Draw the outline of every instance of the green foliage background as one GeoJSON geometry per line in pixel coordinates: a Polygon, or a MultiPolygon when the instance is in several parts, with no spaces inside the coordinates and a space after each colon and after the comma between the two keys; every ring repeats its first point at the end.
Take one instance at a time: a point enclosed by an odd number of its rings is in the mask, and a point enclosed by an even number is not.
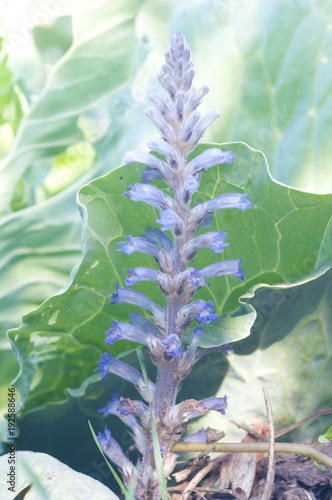
{"type": "MultiPolygon", "coordinates": [[[[259,392],[262,385],[272,386],[276,417],[281,426],[329,404],[331,353],[331,239],[332,127],[332,5],[330,0],[272,0],[203,0],[189,1],[101,0],[96,4],[83,0],[77,10],[73,2],[54,0],[52,7],[32,0],[23,3],[19,16],[11,2],[5,2],[0,23],[3,39],[0,56],[0,294],[0,399],[3,413],[6,408],[6,388],[16,376],[22,413],[39,409],[72,396],[82,395],[99,376],[91,375],[103,343],[111,312],[106,295],[113,293],[114,283],[123,279],[119,269],[130,266],[124,257],[111,251],[128,232],[143,231],[142,216],[120,194],[133,179],[129,167],[115,171],[126,149],[145,148],[146,139],[158,135],[141,111],[148,105],[148,95],[158,89],[156,74],[163,62],[163,54],[173,33],[180,29],[190,44],[197,74],[196,85],[208,84],[211,90],[201,107],[203,112],[217,107],[223,115],[204,136],[204,142],[244,142],[250,145],[237,144],[230,146],[237,156],[237,165],[205,173],[200,196],[210,197],[217,189],[247,190],[256,208],[251,214],[219,214],[215,224],[229,232],[229,247],[224,256],[243,257],[247,279],[241,286],[233,278],[213,283],[210,291],[224,315],[216,330],[209,330],[209,344],[247,337],[254,320],[253,333],[237,345],[228,371],[216,364],[216,380],[220,382],[227,371],[223,389],[241,406],[243,419],[261,416],[263,406],[259,392]],[[77,208],[76,192],[82,185],[78,199],[85,222],[81,260],[82,219],[77,208]],[[270,178],[264,155],[254,150],[263,150],[274,180],[270,178]],[[5,333],[10,329],[15,355],[5,333]]],[[[124,342],[112,353],[119,354],[132,346],[124,342]]],[[[152,211],[140,206],[148,221],[155,219],[152,211]]],[[[119,308],[115,314],[126,315],[128,310],[119,308]]],[[[206,370],[202,361],[197,370],[206,370]]]]}

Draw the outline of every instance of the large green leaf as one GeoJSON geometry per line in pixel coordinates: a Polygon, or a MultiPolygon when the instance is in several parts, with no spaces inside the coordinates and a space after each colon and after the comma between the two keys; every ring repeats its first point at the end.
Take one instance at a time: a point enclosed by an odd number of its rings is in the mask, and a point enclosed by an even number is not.
{"type": "MultiPolygon", "coordinates": [[[[122,195],[128,185],[140,179],[141,166],[132,164],[117,169],[105,176],[88,183],[79,191],[79,201],[85,221],[82,261],[65,290],[44,302],[39,308],[24,316],[22,326],[10,334],[21,369],[16,384],[21,394],[21,405],[25,401],[26,410],[64,399],[64,389],[74,389],[97,379],[93,372],[99,356],[104,349],[104,332],[110,325],[110,314],[119,320],[126,320],[133,307],[121,304],[110,307],[108,296],[113,293],[116,282],[124,284],[125,268],[151,264],[151,258],[140,254],[129,256],[117,251],[119,242],[129,234],[138,235],[143,233],[146,225],[154,225],[157,215],[153,209],[143,203],[137,204],[122,195]]],[[[250,304],[240,306],[238,300],[249,288],[261,283],[271,284],[293,282],[327,263],[331,254],[331,225],[332,197],[307,194],[276,183],[269,175],[264,155],[240,142],[223,146],[235,152],[235,164],[211,168],[203,175],[200,190],[195,196],[195,201],[209,198],[223,192],[246,192],[255,209],[244,212],[235,209],[218,211],[211,229],[228,231],[228,245],[223,254],[224,259],[245,257],[242,265],[247,277],[243,284],[235,277],[216,278],[211,281],[211,286],[199,292],[198,297],[215,301],[217,312],[226,315],[219,320],[218,330],[202,341],[202,346],[218,345],[247,336],[256,314],[250,304]]],[[[194,264],[200,268],[221,258],[206,249],[198,254],[194,264]]],[[[142,282],[136,287],[162,304],[163,298],[156,285],[142,282]]],[[[130,347],[129,341],[113,345],[112,354],[117,355],[130,347]]],[[[194,154],[199,153],[212,145],[199,145],[194,154]]]]}
{"type": "MultiPolygon", "coordinates": [[[[332,390],[331,386],[332,366],[332,330],[331,326],[332,296],[332,274],[331,265],[327,265],[307,278],[296,283],[296,286],[289,285],[273,286],[256,286],[242,299],[255,308],[257,315],[250,337],[234,346],[236,354],[230,357],[230,368],[218,392],[230,396],[226,418],[211,414],[201,419],[198,425],[210,425],[224,428],[232,432],[229,439],[238,434],[229,424],[229,420],[244,421],[249,425],[258,420],[266,421],[265,407],[261,387],[268,387],[272,404],[276,429],[280,429],[317,411],[331,406],[332,390]]],[[[311,424],[310,432],[313,439],[325,431],[327,423],[318,420],[311,424]]],[[[297,440],[308,436],[308,430],[301,428],[297,431],[297,440]]]]}
{"type": "Polygon", "coordinates": [[[18,126],[22,116],[21,104],[13,83],[13,76],[8,66],[8,56],[2,48],[3,40],[0,36],[0,158],[7,154],[13,140],[14,133],[18,126]]]}

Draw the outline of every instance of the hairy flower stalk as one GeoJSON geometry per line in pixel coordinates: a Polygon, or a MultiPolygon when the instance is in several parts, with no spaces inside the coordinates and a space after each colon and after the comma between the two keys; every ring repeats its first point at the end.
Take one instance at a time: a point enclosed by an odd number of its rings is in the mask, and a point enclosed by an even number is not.
{"type": "MultiPolygon", "coordinates": [[[[215,313],[213,301],[193,300],[197,290],[205,285],[206,279],[229,274],[243,280],[244,276],[241,266],[242,259],[219,262],[197,270],[189,264],[201,248],[209,248],[216,253],[222,253],[226,243],[227,232],[209,232],[196,236],[200,227],[207,224],[215,210],[227,208],[236,208],[244,211],[252,206],[245,193],[228,193],[192,206],[192,195],[198,190],[202,173],[208,168],[224,163],[234,163],[233,152],[212,148],[187,161],[188,154],[193,151],[206,128],[221,114],[213,110],[202,117],[196,109],[209,88],[195,89],[192,85],[194,74],[189,48],[180,31],[171,40],[170,49],[165,54],[166,62],[158,79],[168,95],[165,99],[155,94],[150,97],[154,106],[147,109],[146,114],[159,130],[161,138],[149,142],[147,147],[159,154],[130,151],[125,154],[124,163],[139,162],[147,167],[142,176],[143,183],[131,185],[124,195],[134,201],[142,201],[159,210],[160,214],[156,222],[161,225],[161,230],[148,228],[145,235],[128,236],[126,241],[119,243],[121,251],[129,255],[135,252],[145,253],[153,257],[158,264],[159,270],[143,267],[127,269],[126,287],[130,287],[141,281],[155,281],[160,288],[167,301],[167,309],[163,308],[139,292],[131,289],[118,287],[112,298],[114,303],[128,303],[142,307],[151,313],[151,321],[136,313],[131,315],[131,324],[112,321],[112,327],[107,331],[106,344],[111,345],[118,340],[125,339],[141,343],[147,347],[157,368],[156,384],[150,383],[149,389],[162,457],[165,475],[169,476],[175,465],[176,454],[170,451],[173,444],[180,439],[187,427],[189,420],[213,410],[224,413],[227,406],[227,398],[208,397],[200,401],[192,399],[175,404],[180,383],[187,376],[198,359],[215,348],[205,350],[198,347],[200,337],[204,334],[204,328],[196,328],[190,345],[185,349],[181,340],[183,333],[194,320],[202,324],[214,321],[219,316],[215,313]],[[156,179],[161,179],[171,187],[172,197],[150,183],[156,179]],[[171,239],[164,231],[171,232],[171,239]]],[[[137,448],[142,455],[139,472],[115,444],[107,428],[99,437],[100,444],[111,460],[118,465],[127,483],[129,474],[138,474],[137,499],[160,499],[159,484],[152,451],[153,446],[147,388],[141,375],[134,369],[106,353],[101,358],[99,363],[102,376],[113,373],[133,383],[146,403],[113,396],[111,400],[101,411],[105,415],[116,414],[131,428],[137,448]]]]}

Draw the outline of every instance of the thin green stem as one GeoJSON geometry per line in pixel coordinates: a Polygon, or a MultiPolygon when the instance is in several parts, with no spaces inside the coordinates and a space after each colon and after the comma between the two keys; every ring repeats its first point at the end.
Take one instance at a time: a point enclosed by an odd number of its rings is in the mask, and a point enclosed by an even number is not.
{"type": "MultiPolygon", "coordinates": [[[[261,442],[262,443],[219,443],[213,444],[213,450],[211,444],[188,442],[177,442],[171,449],[172,452],[205,452],[203,451],[222,453],[253,453],[268,452],[270,444],[261,442]]],[[[332,458],[321,452],[309,445],[293,443],[275,443],[275,453],[290,453],[308,456],[332,468],[332,458]]]]}

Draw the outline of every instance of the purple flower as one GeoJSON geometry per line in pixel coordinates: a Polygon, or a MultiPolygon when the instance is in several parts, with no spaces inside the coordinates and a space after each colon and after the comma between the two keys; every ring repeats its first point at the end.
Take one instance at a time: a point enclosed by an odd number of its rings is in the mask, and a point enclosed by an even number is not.
{"type": "Polygon", "coordinates": [[[179,329],[185,328],[190,325],[191,321],[195,318],[197,322],[208,323],[217,319],[218,315],[214,312],[214,308],[213,301],[206,302],[200,299],[199,299],[185,306],[180,309],[177,315],[177,325],[179,329]]]}
{"type": "Polygon", "coordinates": [[[124,252],[128,255],[130,255],[136,251],[138,252],[145,253],[151,255],[157,259],[161,250],[158,246],[152,243],[143,237],[132,237],[132,235],[128,235],[126,242],[120,242],[117,244],[121,246],[121,248],[117,250],[124,252]]]}
{"type": "MultiPolygon", "coordinates": [[[[117,251],[121,251],[130,255],[135,251],[148,254],[154,257],[158,263],[161,271],[167,272],[168,274],[172,274],[173,264],[173,260],[171,254],[167,251],[160,248],[153,242],[148,239],[148,237],[133,237],[129,234],[126,242],[121,242],[117,243],[122,247],[117,251]]],[[[151,233],[155,236],[155,240],[160,244],[168,244],[169,238],[163,233],[155,228],[156,233],[151,233]]],[[[135,283],[126,283],[127,286],[135,283]]],[[[173,249],[171,247],[170,251],[173,249]]],[[[159,271],[155,271],[156,273],[159,271]]]]}
{"type": "Polygon", "coordinates": [[[93,371],[101,370],[101,377],[104,378],[109,371],[109,366],[111,362],[113,359],[110,353],[105,353],[103,354],[102,354],[98,362],[99,365],[100,366],[93,371]]]}
{"type": "MultiPolygon", "coordinates": [[[[165,120],[161,113],[149,106],[144,112],[152,122],[159,130],[163,138],[167,140],[167,141],[171,146],[176,145],[176,137],[173,130],[170,126],[165,120]]],[[[167,85],[170,82],[164,80],[167,85]]]]}
{"type": "MultiPolygon", "coordinates": [[[[225,351],[226,345],[204,349],[198,346],[204,329],[195,327],[191,343],[183,353],[181,343],[181,335],[195,321],[208,324],[218,318],[212,301],[192,300],[197,290],[205,285],[208,278],[227,275],[245,278],[241,266],[242,259],[234,260],[224,260],[197,270],[189,264],[201,248],[208,248],[218,254],[223,253],[227,233],[216,231],[196,236],[199,226],[211,226],[213,211],[225,208],[237,208],[243,211],[253,207],[245,193],[228,193],[198,204],[191,208],[192,194],[198,191],[202,173],[209,168],[222,164],[233,163],[235,159],[232,151],[221,151],[218,147],[210,148],[189,161],[187,156],[196,146],[203,133],[221,114],[215,110],[202,116],[196,108],[208,90],[206,86],[196,89],[192,85],[194,71],[188,44],[180,31],[172,39],[169,50],[165,54],[166,61],[158,78],[167,95],[163,97],[153,94],[150,98],[154,105],[145,111],[148,117],[160,131],[161,137],[146,144],[156,153],[127,152],[124,157],[125,163],[136,162],[146,165],[142,175],[143,184],[136,183],[128,188],[125,195],[135,201],[143,201],[161,213],[157,221],[162,229],[146,228],[146,235],[134,237],[130,234],[125,242],[119,242],[120,250],[130,256],[137,251],[151,256],[158,262],[157,270],[135,264],[134,259],[128,264],[126,286],[131,286],[142,281],[155,281],[164,295],[167,306],[162,307],[140,292],[117,286],[112,298],[112,304],[125,303],[140,307],[152,313],[148,319],[136,313],[130,313],[131,323],[112,321],[112,327],[107,330],[106,344],[110,345],[119,340],[124,339],[145,345],[150,351],[153,363],[157,366],[156,386],[149,381],[147,387],[141,374],[133,368],[105,353],[99,359],[99,369],[103,378],[108,373],[116,374],[136,386],[145,401],[137,401],[115,395],[100,412],[106,416],[116,414],[132,429],[137,448],[143,455],[136,494],[137,498],[160,497],[157,476],[153,457],[145,454],[151,450],[151,411],[156,419],[166,477],[174,467],[175,455],[170,451],[172,445],[186,429],[187,420],[203,415],[212,410],[224,413],[227,406],[227,398],[210,397],[199,401],[191,399],[175,404],[181,381],[187,376],[198,359],[205,354],[216,351],[225,351]],[[155,180],[163,180],[169,187],[167,192],[153,185],[155,180]],[[149,397],[148,388],[152,397],[151,410],[147,404],[149,397]],[[172,240],[164,233],[171,230],[172,240]]],[[[202,430],[182,440],[208,442],[214,439],[216,434],[208,434],[209,429],[202,430]]],[[[106,427],[104,435],[99,436],[103,446],[112,448],[111,435],[106,427]]],[[[129,467],[124,475],[125,481],[128,476],[129,467]]],[[[120,461],[115,457],[115,464],[120,461]]]]}
{"type": "Polygon", "coordinates": [[[203,333],[203,328],[198,327],[194,329],[193,338],[191,343],[184,353],[180,361],[177,369],[177,373],[180,378],[185,378],[189,374],[191,370],[198,358],[196,356],[196,352],[200,338],[203,333]]]}
{"type": "Polygon", "coordinates": [[[182,222],[180,218],[174,210],[170,209],[166,209],[160,213],[160,218],[156,222],[160,224],[161,224],[162,230],[167,230],[171,229],[172,225],[181,225],[182,222]]]}
{"type": "Polygon", "coordinates": [[[193,130],[196,124],[199,120],[201,116],[201,114],[196,110],[194,110],[189,116],[185,123],[185,125],[181,133],[181,134],[180,138],[182,142],[187,143],[191,137],[193,132],[193,130]]]}
{"type": "Polygon", "coordinates": [[[158,284],[163,282],[167,278],[164,274],[159,271],[146,267],[139,267],[135,269],[130,269],[126,270],[128,276],[125,281],[125,286],[131,286],[141,281],[156,281],[158,284]]]}
{"type": "Polygon", "coordinates": [[[196,269],[195,269],[191,272],[190,277],[191,283],[195,286],[199,288],[203,287],[205,283],[204,275],[201,272],[196,269]]]}
{"type": "Polygon", "coordinates": [[[154,228],[146,227],[146,233],[144,236],[148,241],[157,245],[159,245],[165,250],[169,252],[173,251],[173,245],[172,241],[165,233],[160,230],[156,228],[154,228]]]}
{"type": "Polygon", "coordinates": [[[176,205],[174,200],[162,191],[156,187],[148,184],[143,184],[135,183],[134,187],[131,185],[124,195],[130,198],[134,201],[143,201],[149,205],[153,207],[162,210],[169,208],[175,209],[176,205]]]}
{"type": "Polygon", "coordinates": [[[199,342],[200,337],[202,336],[204,332],[202,328],[198,327],[196,327],[193,333],[193,338],[190,344],[185,353],[185,357],[188,358],[193,358],[199,342]]]}
{"type": "Polygon", "coordinates": [[[154,180],[163,179],[162,175],[157,170],[149,168],[146,168],[141,174],[141,180],[142,184],[148,184],[152,182],[154,180]]]}
{"type": "Polygon", "coordinates": [[[104,434],[99,431],[97,438],[102,449],[109,459],[113,461],[122,471],[122,473],[127,482],[132,477],[133,473],[138,474],[133,465],[123,452],[121,448],[114,438],[112,438],[111,433],[105,425],[104,434]]]}
{"type": "MultiPolygon", "coordinates": [[[[99,367],[94,371],[101,370],[101,375],[103,379],[107,373],[111,373],[117,375],[135,385],[142,396],[146,400],[148,400],[148,394],[144,379],[142,375],[136,370],[130,366],[118,359],[114,358],[109,353],[105,353],[100,357],[100,360],[98,361],[99,367]]],[[[155,385],[151,382],[149,382],[149,388],[151,396],[152,397],[155,391],[155,385]]]]}
{"type": "Polygon", "coordinates": [[[181,441],[186,442],[199,442],[206,443],[207,441],[207,431],[203,428],[196,432],[197,433],[190,434],[184,437],[181,441]]]}
{"type": "Polygon", "coordinates": [[[133,326],[145,331],[146,333],[155,337],[161,336],[161,334],[157,327],[150,321],[146,318],[143,317],[137,313],[130,313],[129,316],[131,320],[133,326]]]}
{"type": "Polygon", "coordinates": [[[165,156],[170,160],[174,160],[178,158],[178,152],[162,139],[157,139],[155,140],[150,140],[147,144],[148,148],[161,154],[165,156]]]}
{"type": "Polygon", "coordinates": [[[177,426],[186,422],[190,419],[195,417],[204,415],[208,410],[204,405],[202,401],[197,401],[193,399],[182,401],[182,402],[174,406],[169,410],[168,414],[165,419],[167,423],[170,427],[177,426]]]}
{"type": "Polygon", "coordinates": [[[170,356],[177,358],[182,354],[181,343],[179,337],[175,334],[169,334],[164,340],[163,344],[164,348],[164,352],[170,356]]]}
{"type": "Polygon", "coordinates": [[[116,288],[116,293],[112,295],[112,304],[123,303],[127,303],[138,306],[145,309],[149,310],[153,313],[156,323],[164,329],[165,325],[166,317],[165,310],[155,303],[150,299],[138,291],[122,288],[117,285],[116,288]]]}
{"type": "Polygon", "coordinates": [[[118,403],[119,393],[113,393],[111,399],[107,404],[107,405],[99,410],[98,411],[98,412],[103,414],[104,418],[105,417],[112,414],[116,414],[117,412],[116,408],[118,405],[118,403]]]}
{"type": "MultiPolygon", "coordinates": [[[[135,284],[140,281],[155,281],[158,286],[160,287],[164,294],[164,295],[168,295],[174,291],[174,281],[169,275],[162,272],[145,267],[138,267],[140,268],[126,270],[128,276],[125,281],[125,286],[131,286],[135,284]]],[[[167,258],[166,261],[162,257],[159,262],[161,268],[165,268],[170,270],[172,267],[172,260],[170,263],[167,258]]]]}
{"type": "Polygon", "coordinates": [[[192,260],[197,252],[202,248],[206,247],[212,249],[216,253],[222,253],[225,246],[228,246],[228,243],[224,243],[228,233],[222,232],[208,232],[197,237],[185,243],[183,249],[183,253],[187,260],[192,260]]]}
{"type": "Polygon", "coordinates": [[[207,410],[212,410],[219,411],[222,413],[220,414],[225,414],[225,410],[226,410],[228,405],[227,402],[227,398],[226,394],[225,396],[221,398],[217,397],[212,397],[201,400],[207,410]]]}
{"type": "Polygon", "coordinates": [[[150,153],[146,153],[137,151],[127,151],[123,158],[123,162],[126,163],[136,162],[147,165],[153,169],[157,170],[161,173],[166,172],[170,169],[167,164],[150,153]]]}
{"type": "Polygon", "coordinates": [[[134,438],[137,449],[142,453],[144,453],[146,446],[146,440],[143,431],[141,427],[134,416],[129,414],[125,416],[120,415],[118,410],[119,404],[119,393],[114,393],[111,398],[107,405],[98,411],[98,412],[103,414],[104,418],[110,415],[115,415],[121,418],[122,422],[129,427],[130,427],[134,434],[134,438]]]}
{"type": "Polygon", "coordinates": [[[106,333],[107,337],[105,341],[106,345],[111,345],[115,342],[119,340],[127,340],[143,344],[147,346],[152,353],[156,358],[161,358],[164,351],[163,346],[161,341],[155,337],[150,335],[144,331],[130,324],[113,320],[112,322],[113,328],[107,330],[106,333]]]}
{"type": "Polygon", "coordinates": [[[166,122],[171,125],[175,123],[174,115],[164,99],[157,94],[154,93],[149,96],[150,101],[154,103],[163,117],[166,122]]]}
{"type": "Polygon", "coordinates": [[[186,165],[185,171],[192,175],[199,173],[211,167],[221,164],[228,163],[232,163],[235,161],[235,157],[231,151],[222,151],[217,148],[210,148],[197,156],[186,165]]]}
{"type": "Polygon", "coordinates": [[[191,193],[193,193],[197,191],[199,186],[199,181],[196,177],[192,175],[188,175],[185,180],[184,184],[184,188],[191,193]]]}
{"type": "Polygon", "coordinates": [[[209,214],[216,210],[227,208],[236,208],[240,209],[244,212],[245,210],[253,208],[253,207],[250,201],[246,199],[247,197],[247,193],[240,194],[236,193],[228,193],[216,197],[212,199],[197,205],[191,210],[189,218],[189,224],[201,224],[205,217],[209,214]]]}
{"type": "Polygon", "coordinates": [[[195,108],[196,109],[201,102],[204,96],[209,92],[209,89],[206,85],[201,87],[196,90],[193,89],[186,103],[185,107],[185,111],[188,113],[192,112],[195,108]]]}
{"type": "Polygon", "coordinates": [[[199,140],[207,128],[217,119],[222,115],[219,112],[215,110],[209,112],[197,121],[196,125],[194,126],[191,134],[187,141],[187,146],[184,150],[188,152],[193,150],[196,146],[199,140]]]}
{"type": "Polygon", "coordinates": [[[150,412],[149,408],[150,407],[139,401],[132,400],[128,398],[125,398],[121,397],[119,401],[118,411],[119,411],[121,415],[126,416],[131,415],[140,416],[149,416],[150,412]]]}
{"type": "Polygon", "coordinates": [[[214,305],[212,300],[211,300],[203,306],[195,316],[196,321],[200,322],[201,323],[211,323],[209,322],[216,320],[218,317],[218,313],[217,315],[214,311],[214,305]]]}
{"type": "Polygon", "coordinates": [[[205,278],[209,278],[224,275],[231,275],[237,277],[242,281],[245,277],[244,273],[240,266],[243,260],[243,258],[236,260],[228,260],[216,263],[211,265],[204,268],[199,271],[201,275],[205,278]]]}
{"type": "Polygon", "coordinates": [[[170,424],[172,423],[174,426],[186,422],[190,419],[201,416],[205,414],[211,410],[219,411],[224,414],[227,407],[227,395],[222,398],[212,397],[208,398],[198,401],[192,399],[184,401],[172,407],[169,412],[168,419],[170,424]]]}

